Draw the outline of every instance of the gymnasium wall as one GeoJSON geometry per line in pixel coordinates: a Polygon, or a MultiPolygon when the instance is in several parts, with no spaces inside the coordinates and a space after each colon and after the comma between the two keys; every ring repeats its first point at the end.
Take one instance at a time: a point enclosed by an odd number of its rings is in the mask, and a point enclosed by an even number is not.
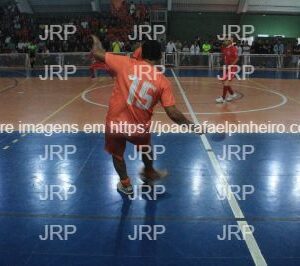
{"type": "Polygon", "coordinates": [[[205,38],[213,37],[222,33],[223,28],[223,24],[245,25],[249,24],[255,26],[255,35],[259,34],[280,35],[284,35],[287,37],[300,37],[300,16],[294,16],[266,15],[266,16],[251,14],[243,14],[243,15],[232,13],[204,13],[200,14],[197,12],[194,13],[190,12],[169,12],[168,33],[174,39],[193,40],[195,36],[199,35],[205,38]]]}
{"type": "Polygon", "coordinates": [[[259,34],[280,35],[285,35],[285,37],[291,37],[293,38],[300,37],[300,16],[292,16],[268,15],[264,16],[260,15],[247,15],[249,14],[241,16],[241,25],[249,24],[254,26],[256,31],[255,30],[255,35],[259,34]]]}
{"type": "Polygon", "coordinates": [[[171,37],[175,39],[188,40],[193,40],[195,36],[199,35],[207,37],[211,37],[217,34],[221,34],[223,30],[223,24],[239,24],[240,19],[239,15],[232,13],[201,13],[203,14],[188,12],[169,12],[168,23],[168,32],[171,37]]]}

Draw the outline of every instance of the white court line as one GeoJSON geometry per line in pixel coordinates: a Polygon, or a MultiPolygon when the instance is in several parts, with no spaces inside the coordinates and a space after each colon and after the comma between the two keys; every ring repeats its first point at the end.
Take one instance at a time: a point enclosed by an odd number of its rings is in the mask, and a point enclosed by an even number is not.
{"type": "MultiPolygon", "coordinates": [[[[60,112],[65,108],[72,103],[78,98],[80,97],[82,93],[79,94],[70,100],[65,103],[65,104],[61,106],[48,116],[38,123],[41,124],[42,124],[47,121],[60,112]]],[[[92,85],[85,89],[83,91],[88,90],[94,87],[97,83],[93,83],[92,85]]],[[[9,149],[11,146],[8,145],[4,147],[1,149],[5,150],[9,149]]],[[[11,143],[15,144],[15,143],[19,142],[19,139],[14,139],[11,143]]],[[[21,137],[24,137],[28,135],[28,133],[25,133],[21,134],[21,137]]],[[[18,85],[22,83],[23,81],[18,84],[18,85]]],[[[27,77],[26,80],[28,79],[27,77]]]]}
{"type": "MultiPolygon", "coordinates": [[[[245,85],[240,85],[239,83],[239,87],[242,87],[255,89],[268,92],[276,95],[280,97],[281,101],[277,104],[276,104],[269,106],[255,109],[243,110],[230,111],[214,112],[193,112],[197,115],[204,115],[235,114],[246,113],[264,111],[274,109],[276,109],[286,104],[287,102],[287,97],[281,93],[271,90],[263,88],[256,87],[245,85]]],[[[112,86],[112,84],[108,84],[106,85],[98,86],[89,90],[84,91],[81,96],[81,97],[84,101],[94,105],[99,106],[104,108],[108,108],[108,105],[95,102],[89,99],[87,95],[91,92],[99,89],[112,86]]],[[[165,114],[165,112],[160,111],[156,111],[153,113],[160,114],[165,114]]],[[[214,84],[212,83],[218,84],[217,82],[205,82],[208,83],[214,84]]],[[[189,83],[189,81],[183,81],[183,83],[189,83]]],[[[182,113],[185,114],[190,114],[188,113],[182,113]]]]}
{"type": "MultiPolygon", "coordinates": [[[[200,135],[201,140],[207,153],[214,170],[218,177],[223,188],[230,206],[235,218],[240,219],[246,219],[234,195],[231,191],[230,186],[226,178],[223,170],[215,154],[212,149],[212,148],[205,135],[200,135]]],[[[243,235],[243,238],[245,241],[249,250],[255,265],[262,266],[267,265],[267,264],[253,235],[246,220],[242,221],[236,221],[243,235]],[[245,230],[246,227],[249,230],[245,230]]],[[[190,114],[195,124],[200,124],[186,95],[173,69],[171,69],[173,75],[177,84],[177,86],[184,100],[190,114]]]]}

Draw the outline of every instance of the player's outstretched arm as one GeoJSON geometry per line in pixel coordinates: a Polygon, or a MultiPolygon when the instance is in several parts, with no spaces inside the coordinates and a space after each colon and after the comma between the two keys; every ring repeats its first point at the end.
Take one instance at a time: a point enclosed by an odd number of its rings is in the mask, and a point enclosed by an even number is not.
{"type": "Polygon", "coordinates": [[[169,106],[164,108],[169,118],[174,122],[180,125],[192,125],[193,123],[186,118],[182,113],[183,112],[179,111],[175,105],[171,106],[169,106]]]}
{"type": "Polygon", "coordinates": [[[92,52],[94,56],[97,60],[104,61],[105,61],[105,55],[106,51],[104,50],[101,42],[95,35],[91,35],[91,36],[93,40],[93,45],[92,52]]]}
{"type": "Polygon", "coordinates": [[[199,125],[195,125],[192,121],[188,120],[181,111],[179,111],[175,105],[170,106],[164,108],[169,118],[174,122],[179,125],[184,125],[189,126],[192,131],[200,135],[204,133],[204,129],[203,126],[199,125]]]}
{"type": "Polygon", "coordinates": [[[169,118],[174,122],[180,125],[186,125],[190,127],[192,129],[190,130],[196,131],[196,126],[200,129],[197,133],[204,133],[202,126],[199,128],[200,125],[196,125],[184,116],[181,111],[180,112],[174,104],[173,106],[169,106],[164,108],[169,118]]]}

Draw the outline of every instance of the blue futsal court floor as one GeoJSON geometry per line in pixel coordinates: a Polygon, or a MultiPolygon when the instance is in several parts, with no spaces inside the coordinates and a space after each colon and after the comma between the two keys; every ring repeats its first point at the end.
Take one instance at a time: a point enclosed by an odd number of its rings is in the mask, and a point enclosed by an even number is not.
{"type": "MultiPolygon", "coordinates": [[[[113,168],[111,158],[104,150],[104,134],[56,134],[50,137],[39,134],[30,134],[20,139],[20,133],[10,134],[0,134],[0,143],[2,147],[16,139],[20,140],[9,148],[0,150],[0,265],[8,266],[29,265],[97,265],[152,266],[247,265],[300,265],[300,134],[235,134],[229,137],[216,134],[205,135],[212,148],[207,147],[199,135],[191,134],[173,134],[153,135],[153,144],[165,146],[166,150],[155,163],[156,168],[168,170],[169,175],[161,184],[167,190],[154,201],[144,195],[133,201],[119,194],[116,189],[118,177],[113,168]],[[255,153],[249,155],[246,160],[231,159],[214,161],[215,157],[222,156],[224,145],[245,145],[255,146],[255,153]],[[45,145],[76,145],[76,152],[64,160],[56,159],[43,161],[40,157],[44,152],[45,145]],[[158,234],[155,240],[144,237],[140,240],[130,240],[128,235],[133,235],[135,228],[141,225],[154,229],[156,224],[165,229],[163,234],[158,234]],[[58,238],[41,240],[40,236],[45,234],[45,226],[57,226],[76,230],[65,241],[58,238]],[[251,186],[255,189],[253,193],[244,195],[239,194],[233,199],[222,198],[222,185],[225,181],[234,188],[247,188],[251,186]],[[55,195],[52,200],[41,200],[46,188],[52,185],[59,185],[66,192],[71,192],[63,200],[55,195]],[[255,230],[249,232],[233,234],[220,241],[224,228],[237,230],[246,224],[255,230]],[[220,177],[219,171],[225,175],[220,177]]],[[[127,169],[134,185],[140,185],[139,174],[142,167],[141,160],[128,161],[127,169]]],[[[133,154],[133,145],[128,145],[125,158],[133,154]]],[[[142,195],[140,186],[137,194],[142,195]]]]}
{"type": "MultiPolygon", "coordinates": [[[[207,156],[199,142],[199,136],[167,134],[153,139],[153,144],[166,144],[166,153],[160,157],[156,167],[167,168],[170,176],[163,182],[167,191],[155,200],[150,200],[146,197],[131,201],[121,196],[115,189],[117,179],[109,155],[101,151],[104,144],[104,135],[62,135],[50,137],[31,135],[9,150],[1,152],[1,164],[0,261],[0,265],[254,265],[245,241],[235,239],[219,241],[217,235],[221,234],[224,225],[235,225],[236,221],[227,200],[218,200],[218,182],[207,156]],[[43,144],[77,145],[78,152],[65,162],[56,160],[41,162],[39,155],[43,153],[43,144]],[[38,236],[43,233],[43,227],[50,224],[59,225],[75,225],[77,229],[76,234],[70,236],[68,241],[55,240],[41,241],[38,236]],[[128,239],[128,235],[133,233],[134,225],[164,225],[167,231],[155,241],[147,239],[132,241],[128,239]],[[40,197],[46,185],[59,184],[67,188],[72,184],[77,187],[76,194],[71,194],[66,201],[55,199],[41,202],[40,197]]],[[[248,223],[255,228],[254,235],[264,257],[269,265],[299,265],[300,223],[300,159],[299,155],[300,145],[299,137],[295,135],[245,135],[239,134],[220,141],[209,140],[216,154],[222,154],[222,144],[230,144],[247,143],[256,147],[256,154],[245,161],[233,161],[220,163],[228,174],[228,182],[232,185],[253,184],[256,192],[239,202],[248,223]],[[267,152],[272,145],[272,155],[267,152]]],[[[142,165],[139,161],[132,161],[128,166],[128,171],[132,178],[134,184],[139,184],[138,173],[142,165]]],[[[1,134],[1,142],[7,141],[8,136],[1,134]]],[[[133,147],[129,146],[127,155],[133,152],[133,147]]]]}

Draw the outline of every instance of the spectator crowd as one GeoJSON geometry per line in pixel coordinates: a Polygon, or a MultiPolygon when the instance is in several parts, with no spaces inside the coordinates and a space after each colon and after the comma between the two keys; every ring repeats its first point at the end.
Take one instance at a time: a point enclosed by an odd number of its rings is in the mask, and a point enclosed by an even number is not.
{"type": "MultiPolygon", "coordinates": [[[[128,35],[132,34],[133,25],[150,24],[150,7],[141,1],[138,5],[133,2],[122,1],[122,7],[117,10],[104,11],[84,16],[80,15],[75,16],[65,15],[51,17],[47,16],[24,14],[20,13],[15,4],[9,4],[0,8],[0,53],[13,53],[17,52],[22,53],[36,49],[36,52],[44,53],[65,52],[86,52],[90,50],[90,34],[95,34],[99,36],[103,43],[106,50],[117,52],[131,52],[136,48],[137,42],[128,40],[128,35]],[[74,25],[77,32],[66,40],[62,41],[57,38],[43,41],[39,37],[39,35],[44,35],[46,25],[74,25]]],[[[254,42],[250,45],[247,41],[241,41],[235,42],[238,48],[239,54],[300,54],[300,45],[298,45],[296,40],[275,38],[256,38],[254,42]]],[[[166,53],[171,53],[175,51],[194,54],[221,52],[222,42],[217,39],[204,39],[197,36],[192,42],[177,40],[178,41],[171,40],[166,43],[162,40],[166,53]]]]}
{"type": "MultiPolygon", "coordinates": [[[[237,46],[239,55],[246,54],[280,54],[284,55],[285,54],[289,55],[293,54],[300,55],[300,46],[296,39],[270,38],[258,38],[250,45],[247,40],[240,41],[236,41],[235,44],[237,46]]],[[[198,36],[193,42],[183,42],[179,40],[171,40],[167,43],[166,48],[166,53],[179,52],[194,54],[198,54],[203,53],[205,54],[210,53],[217,53],[221,52],[222,42],[217,39],[203,40],[198,36]]]]}
{"type": "Polygon", "coordinates": [[[88,15],[57,15],[53,17],[37,15],[21,14],[15,4],[10,4],[0,8],[0,53],[21,53],[28,52],[28,47],[35,46],[38,52],[43,53],[66,52],[86,52],[90,50],[90,34],[95,34],[99,36],[103,43],[106,49],[114,52],[131,51],[135,48],[136,42],[130,42],[128,38],[132,31],[133,25],[150,24],[150,14],[149,7],[141,2],[138,4],[123,2],[122,7],[118,10],[103,11],[98,13],[92,13],[88,15]],[[72,25],[76,27],[76,33],[63,41],[56,37],[51,40],[41,40],[38,35],[45,36],[45,25],[72,25]]]}

